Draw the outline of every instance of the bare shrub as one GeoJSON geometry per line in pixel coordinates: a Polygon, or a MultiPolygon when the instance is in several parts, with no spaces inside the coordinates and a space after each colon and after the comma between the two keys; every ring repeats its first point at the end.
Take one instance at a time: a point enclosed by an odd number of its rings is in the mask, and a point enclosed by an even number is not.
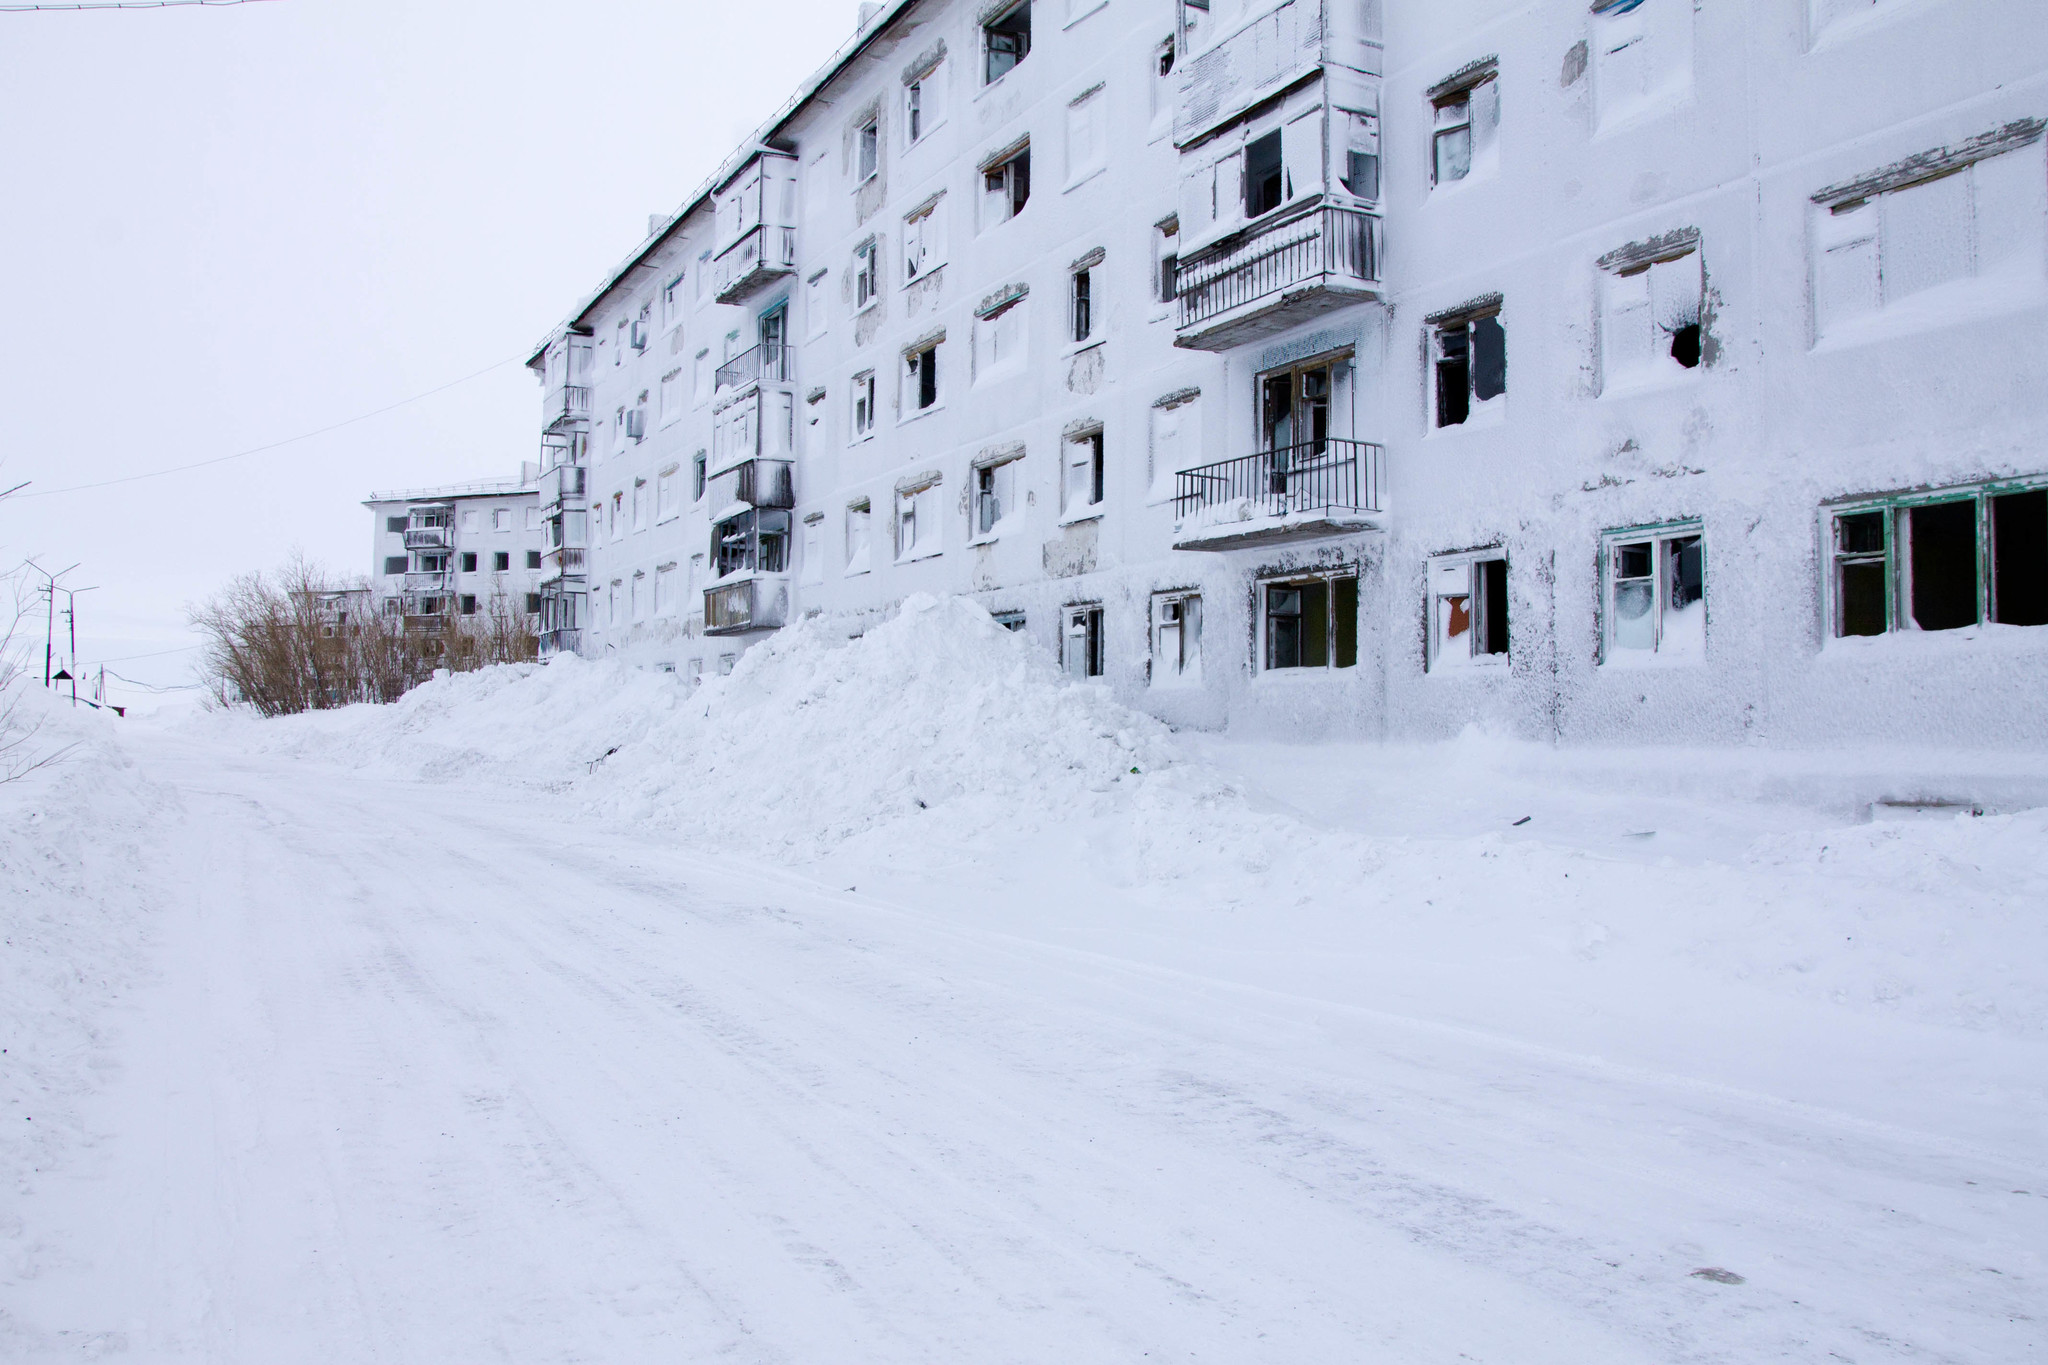
{"type": "MultiPolygon", "coordinates": [[[[498,663],[530,661],[538,656],[538,639],[532,622],[500,590],[478,614],[397,615],[379,611],[366,583],[345,581],[299,557],[275,572],[241,575],[191,614],[191,622],[204,638],[200,669],[214,703],[224,706],[245,704],[267,717],[366,702],[389,703],[442,668],[466,671],[498,663]]],[[[443,594],[438,603],[445,608],[456,600],[443,594]]]]}
{"type": "Polygon", "coordinates": [[[22,624],[26,618],[33,598],[24,572],[17,570],[0,577],[0,784],[15,781],[64,757],[73,745],[52,749],[36,743],[42,722],[28,719],[23,710],[24,694],[29,683],[23,660],[22,624]]]}

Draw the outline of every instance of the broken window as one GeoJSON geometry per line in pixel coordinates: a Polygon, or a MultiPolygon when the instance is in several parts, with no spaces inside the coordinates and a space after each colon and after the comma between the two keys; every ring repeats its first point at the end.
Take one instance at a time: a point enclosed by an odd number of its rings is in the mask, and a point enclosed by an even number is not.
{"type": "Polygon", "coordinates": [[[854,377],[851,384],[852,403],[851,428],[853,439],[857,441],[870,438],[874,434],[876,417],[875,375],[873,371],[866,371],[854,377]]]}
{"type": "Polygon", "coordinates": [[[1030,190],[1030,151],[1028,145],[983,169],[982,224],[986,227],[1006,221],[1019,213],[1028,201],[1030,190]]]}
{"type": "Polygon", "coordinates": [[[701,501],[705,495],[707,483],[707,452],[701,450],[693,456],[692,467],[692,502],[701,501]]]}
{"type": "Polygon", "coordinates": [[[476,572],[478,563],[478,555],[474,552],[462,552],[460,559],[461,572],[472,573],[476,572]]]}
{"type": "Polygon", "coordinates": [[[905,390],[906,406],[916,411],[928,410],[936,405],[939,392],[939,344],[933,344],[905,353],[905,390]]]}
{"type": "Polygon", "coordinates": [[[1595,0],[1592,41],[1599,122],[1606,127],[1683,98],[1692,86],[1693,0],[1595,0]]]}
{"type": "Polygon", "coordinates": [[[1247,143],[1244,154],[1244,193],[1245,215],[1247,219],[1255,218],[1281,205],[1286,197],[1282,153],[1282,132],[1277,129],[1247,143]]]}
{"type": "Polygon", "coordinates": [[[940,492],[940,483],[932,482],[898,490],[896,504],[896,557],[899,562],[936,555],[942,551],[940,492]]]}
{"type": "Polygon", "coordinates": [[[925,77],[909,83],[905,92],[905,133],[907,143],[914,144],[922,137],[925,129],[924,116],[925,77]]]}
{"type": "Polygon", "coordinates": [[[1155,595],[1153,600],[1152,683],[1156,685],[1199,682],[1201,675],[1202,638],[1202,602],[1199,593],[1177,592],[1155,595]]]}
{"type": "Polygon", "coordinates": [[[1026,627],[1026,614],[1023,610],[992,612],[992,618],[996,624],[1013,633],[1021,633],[1026,627]]]}
{"type": "Polygon", "coordinates": [[[1003,522],[1019,509],[1016,488],[1018,460],[1011,459],[981,466],[975,470],[974,505],[974,528],[977,536],[990,537],[997,534],[1003,522]]]}
{"type": "Polygon", "coordinates": [[[1157,262],[1157,297],[1160,302],[1172,303],[1177,295],[1178,242],[1178,219],[1170,219],[1155,228],[1155,255],[1157,262]]]}
{"type": "Polygon", "coordinates": [[[461,615],[475,615],[478,610],[478,598],[474,595],[464,594],[459,598],[461,615]]]}
{"type": "Polygon", "coordinates": [[[791,527],[790,513],[786,510],[749,508],[739,514],[718,523],[713,528],[714,575],[719,578],[741,572],[787,573],[791,527]]]}
{"type": "Polygon", "coordinates": [[[1105,675],[1102,607],[1096,604],[1077,604],[1065,608],[1061,663],[1063,669],[1069,676],[1079,679],[1097,678],[1105,675]]]}
{"type": "Polygon", "coordinates": [[[1605,580],[1603,662],[1646,657],[1689,658],[1704,654],[1705,624],[1704,543],[1696,522],[1682,525],[1605,533],[1602,543],[1605,580]]]}
{"type": "Polygon", "coordinates": [[[1505,390],[1505,335],[1497,310],[1438,321],[1434,331],[1436,408],[1436,424],[1439,428],[1464,424],[1477,406],[1502,396],[1505,390]]]}
{"type": "Polygon", "coordinates": [[[867,572],[869,568],[870,520],[870,503],[864,499],[848,505],[845,520],[845,574],[853,575],[867,572]]]}
{"type": "Polygon", "coordinates": [[[493,572],[505,572],[510,570],[510,552],[493,552],[493,572]]]}
{"type": "Polygon", "coordinates": [[[1104,434],[1100,428],[1068,438],[1065,444],[1064,476],[1062,482],[1062,508],[1064,516],[1070,519],[1091,514],[1102,505],[1105,493],[1104,434]]]}
{"type": "Polygon", "coordinates": [[[1348,574],[1265,582],[1261,587],[1264,606],[1264,668],[1270,670],[1305,668],[1349,668],[1356,665],[1359,593],[1357,576],[1348,574]]]}
{"type": "Polygon", "coordinates": [[[525,554],[525,567],[529,570],[539,570],[542,566],[542,552],[538,550],[527,550],[525,554]]]}
{"type": "Polygon", "coordinates": [[[1509,654],[1509,608],[1506,558],[1496,554],[1445,556],[1432,560],[1428,568],[1429,670],[1506,662],[1509,654]]]}
{"type": "Polygon", "coordinates": [[[906,219],[904,231],[905,283],[916,281],[945,262],[945,250],[941,212],[944,201],[934,201],[906,219]]]}
{"type": "Polygon", "coordinates": [[[1093,329],[1092,292],[1091,272],[1087,269],[1074,271],[1071,280],[1070,309],[1071,340],[1076,343],[1086,342],[1091,337],[1093,329]]]}
{"type": "Polygon", "coordinates": [[[855,248],[854,281],[856,311],[863,310],[879,298],[879,271],[880,249],[879,240],[871,238],[855,248]]]}
{"type": "Polygon", "coordinates": [[[386,529],[388,533],[402,533],[407,529],[408,519],[404,514],[397,516],[386,516],[386,529]]]}
{"type": "Polygon", "coordinates": [[[1700,252],[1692,245],[1670,255],[1650,261],[1631,260],[1610,270],[1603,281],[1602,314],[1602,344],[1606,381],[1611,384],[1699,366],[1702,354],[1703,279],[1700,252]]]}
{"type": "Polygon", "coordinates": [[[384,574],[389,575],[404,574],[407,570],[407,558],[403,555],[387,556],[384,561],[384,574]]]}
{"type": "Polygon", "coordinates": [[[1013,370],[1025,360],[1028,337],[1028,297],[1014,297],[990,311],[977,316],[974,324],[975,372],[977,380],[1013,370]]]}
{"type": "Polygon", "coordinates": [[[1958,489],[1832,511],[1834,635],[1869,636],[1896,630],[1946,631],[1987,622],[2020,626],[2048,625],[2048,488],[1991,486],[1958,489]]]}
{"type": "Polygon", "coordinates": [[[879,170],[879,120],[871,117],[860,126],[856,133],[857,153],[856,181],[863,184],[876,176],[879,170]]]}
{"type": "Polygon", "coordinates": [[[1343,158],[1338,167],[1341,184],[1348,193],[1359,199],[1375,202],[1380,198],[1380,160],[1378,118],[1374,114],[1356,111],[1340,111],[1336,116],[1341,122],[1345,137],[1343,158]]]}
{"type": "Polygon", "coordinates": [[[991,83],[1001,78],[1028,56],[1031,45],[1031,2],[1026,0],[984,24],[985,83],[991,83]]]}

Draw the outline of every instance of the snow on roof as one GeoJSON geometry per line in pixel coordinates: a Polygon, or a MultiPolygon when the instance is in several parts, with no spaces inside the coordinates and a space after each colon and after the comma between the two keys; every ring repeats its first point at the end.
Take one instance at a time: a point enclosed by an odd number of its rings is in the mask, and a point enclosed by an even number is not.
{"type": "Polygon", "coordinates": [[[917,0],[890,0],[883,11],[861,26],[759,129],[733,152],[685,200],[683,204],[653,232],[533,348],[526,362],[529,367],[540,362],[550,342],[561,333],[575,329],[588,312],[626,276],[641,265],[697,207],[702,205],[743,166],[746,160],[765,148],[774,136],[824,87],[917,0]]]}
{"type": "Polygon", "coordinates": [[[365,506],[383,503],[408,502],[427,502],[472,497],[501,497],[537,491],[535,484],[512,478],[500,478],[450,485],[412,489],[375,491],[364,502],[365,506]]]}

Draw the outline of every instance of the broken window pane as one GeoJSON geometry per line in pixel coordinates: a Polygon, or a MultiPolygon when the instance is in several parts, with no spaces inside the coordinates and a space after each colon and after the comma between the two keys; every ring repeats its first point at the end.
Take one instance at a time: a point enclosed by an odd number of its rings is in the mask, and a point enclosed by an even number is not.
{"type": "Polygon", "coordinates": [[[1473,147],[1470,98],[1468,93],[1435,107],[1434,157],[1435,184],[1447,184],[1464,178],[1470,173],[1473,147]]]}
{"type": "Polygon", "coordinates": [[[984,30],[986,59],[985,82],[992,82],[1000,78],[1029,55],[1031,40],[1031,4],[1026,1],[986,25],[984,30]]]}
{"type": "Polygon", "coordinates": [[[1843,636],[1871,636],[1883,634],[1889,627],[1889,614],[1887,600],[1887,539],[1884,512],[1877,511],[1837,516],[1837,607],[1836,634],[1843,636]]]}
{"type": "Polygon", "coordinates": [[[1947,630],[1978,623],[1978,588],[1977,511],[1975,499],[1914,507],[1909,514],[1911,597],[1913,621],[1923,630],[1947,630]]]}
{"type": "Polygon", "coordinates": [[[1251,141],[1245,149],[1245,213],[1247,218],[1255,218],[1279,206],[1285,198],[1282,153],[1282,134],[1278,129],[1251,141]]]}
{"type": "Polygon", "coordinates": [[[1269,585],[1266,592],[1267,620],[1267,669],[1300,667],[1302,658],[1301,637],[1301,595],[1298,588],[1291,586],[1269,585]]]}
{"type": "Polygon", "coordinates": [[[1612,645],[1617,649],[1652,650],[1656,645],[1655,616],[1655,559],[1651,542],[1616,545],[1613,552],[1614,565],[1612,645]]]}
{"type": "Polygon", "coordinates": [[[2024,626],[2048,625],[2048,489],[1993,497],[1991,504],[1995,619],[2004,624],[2024,626]]]}

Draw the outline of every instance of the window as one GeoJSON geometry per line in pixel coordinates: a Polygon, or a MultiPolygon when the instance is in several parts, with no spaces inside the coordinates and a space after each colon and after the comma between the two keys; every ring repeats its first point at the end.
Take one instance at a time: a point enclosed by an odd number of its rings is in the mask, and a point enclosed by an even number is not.
{"type": "Polygon", "coordinates": [[[658,474],[656,484],[656,516],[658,521],[666,522],[680,514],[680,493],[677,467],[672,465],[658,474]]]}
{"type": "Polygon", "coordinates": [[[408,527],[408,518],[403,515],[386,517],[386,533],[403,533],[408,527]]]}
{"type": "Polygon", "coordinates": [[[403,555],[395,555],[384,558],[384,574],[389,575],[399,575],[407,572],[407,557],[403,555]]]}
{"type": "Polygon", "coordinates": [[[856,182],[863,185],[879,173],[879,120],[871,118],[859,127],[856,134],[857,158],[856,182]]]}
{"type": "Polygon", "coordinates": [[[1095,604],[1079,604],[1065,608],[1061,647],[1061,662],[1063,670],[1071,677],[1078,679],[1100,678],[1105,674],[1102,607],[1095,604]]]}
{"type": "Polygon", "coordinates": [[[463,552],[460,557],[460,568],[463,573],[473,573],[477,571],[478,561],[478,555],[474,552],[463,552]]]}
{"type": "Polygon", "coordinates": [[[870,565],[870,503],[864,499],[848,505],[845,518],[845,558],[844,573],[849,576],[868,572],[870,565]]]}
{"type": "Polygon", "coordinates": [[[740,572],[778,574],[788,572],[791,519],[787,510],[750,508],[713,526],[713,547],[717,556],[712,571],[718,579],[740,572]]]}
{"type": "Polygon", "coordinates": [[[852,407],[850,427],[853,440],[857,441],[869,439],[874,435],[876,424],[876,396],[874,371],[866,371],[854,377],[850,386],[852,407]]]}
{"type": "Polygon", "coordinates": [[[944,120],[947,66],[943,60],[931,66],[906,84],[904,94],[904,137],[906,146],[915,145],[944,120]]]}
{"type": "Polygon", "coordinates": [[[1703,540],[1698,522],[1681,525],[1606,532],[1602,537],[1603,611],[1604,619],[1602,662],[1612,663],[1651,659],[1695,659],[1704,655],[1706,614],[1703,540]]]}
{"type": "Polygon", "coordinates": [[[1699,251],[1689,244],[1679,253],[1652,260],[1603,258],[1601,333],[1604,381],[1608,387],[1696,368],[1701,361],[1703,276],[1699,251]]]}
{"type": "Polygon", "coordinates": [[[509,572],[511,556],[509,552],[502,551],[493,553],[493,572],[509,572]]]}
{"type": "Polygon", "coordinates": [[[1177,55],[1175,36],[1169,35],[1155,48],[1149,89],[1152,126],[1150,131],[1153,137],[1163,133],[1169,125],[1177,94],[1177,83],[1172,79],[1177,55]]]}
{"type": "Polygon", "coordinates": [[[1027,617],[1023,610],[993,612],[991,615],[994,622],[1009,632],[1020,633],[1025,629],[1027,617]]]}
{"type": "Polygon", "coordinates": [[[626,437],[636,443],[644,440],[646,435],[646,407],[648,396],[644,390],[639,396],[636,405],[625,413],[625,424],[624,429],[626,437]]]}
{"type": "Polygon", "coordinates": [[[1150,410],[1150,435],[1147,478],[1147,502],[1163,502],[1175,494],[1175,475],[1200,463],[1201,396],[1199,390],[1183,390],[1157,401],[1150,410]]]}
{"type": "Polygon", "coordinates": [[[525,614],[532,616],[540,614],[542,607],[542,594],[529,592],[525,595],[525,614]]]}
{"type": "Polygon", "coordinates": [[[677,565],[673,562],[656,567],[654,582],[654,599],[653,608],[656,616],[672,615],[676,607],[676,589],[677,565]]]}
{"type": "Polygon", "coordinates": [[[1358,580],[1354,575],[1315,577],[1265,583],[1260,586],[1264,604],[1264,668],[1268,671],[1299,668],[1351,668],[1357,663],[1358,580]]]}
{"type": "Polygon", "coordinates": [[[1074,185],[1103,169],[1106,165],[1108,138],[1106,122],[1108,106],[1104,88],[1099,85],[1068,104],[1066,121],[1067,185],[1074,185]]]}
{"type": "Polygon", "coordinates": [[[2034,483],[1955,488],[1908,499],[1885,499],[1828,510],[1833,555],[1832,629],[1835,636],[1877,635],[1899,630],[1944,631],[1988,622],[2019,626],[2048,625],[2048,486],[2034,483]]]}
{"type": "Polygon", "coordinates": [[[1104,435],[1100,428],[1071,438],[1066,442],[1062,492],[1063,517],[1071,519],[1094,514],[1104,501],[1104,435]]]}
{"type": "Polygon", "coordinates": [[[1598,120],[1603,129],[1682,101],[1691,92],[1694,0],[1595,0],[1592,43],[1598,120]]]}
{"type": "Polygon", "coordinates": [[[975,359],[975,380],[979,382],[993,376],[1010,373],[1021,367],[1026,357],[1028,337],[1028,299],[1017,296],[977,318],[974,327],[975,359]]]}
{"type": "Polygon", "coordinates": [[[855,311],[863,310],[875,302],[879,296],[879,243],[877,239],[870,239],[855,248],[854,257],[855,289],[855,311]]]}
{"type": "Polygon", "coordinates": [[[670,371],[661,378],[659,386],[660,404],[660,423],[665,427],[680,419],[685,407],[681,368],[670,371]]]}
{"type": "MultiPolygon", "coordinates": [[[[1439,90],[1433,94],[1434,125],[1432,136],[1432,183],[1442,187],[1494,169],[1497,165],[1497,138],[1499,115],[1498,81],[1490,75],[1451,90],[1439,90]]],[[[1373,179],[1377,179],[1377,166],[1373,168],[1373,179]]]]}
{"type": "Polygon", "coordinates": [[[465,594],[459,597],[460,613],[465,616],[478,614],[478,600],[475,595],[465,594]]]}
{"type": "Polygon", "coordinates": [[[1028,200],[1030,191],[1030,151],[1028,145],[983,168],[982,225],[988,227],[1006,221],[1020,213],[1028,200]]]}
{"type": "Polygon", "coordinates": [[[650,300],[643,304],[630,329],[630,343],[635,350],[644,352],[649,344],[651,337],[654,301],[650,300]]]}
{"type": "Polygon", "coordinates": [[[531,505],[526,507],[524,521],[525,529],[531,531],[540,529],[540,510],[538,506],[531,505]]]}
{"type": "Polygon", "coordinates": [[[525,567],[529,570],[539,570],[542,566],[542,552],[538,550],[527,550],[525,554],[525,567]]]}
{"type": "Polygon", "coordinates": [[[478,531],[480,519],[478,509],[466,509],[461,514],[461,528],[464,532],[473,533],[478,531]]]}
{"type": "Polygon", "coordinates": [[[1074,272],[1071,278],[1070,311],[1071,340],[1076,343],[1088,342],[1093,333],[1092,286],[1091,270],[1084,268],[1074,272]]]}
{"type": "Polygon", "coordinates": [[[1381,179],[1378,120],[1375,114],[1356,111],[1336,111],[1333,115],[1333,137],[1340,130],[1344,138],[1342,156],[1337,168],[1342,187],[1355,198],[1375,202],[1379,200],[1381,179]]]}
{"type": "Polygon", "coordinates": [[[612,340],[612,352],[615,367],[622,365],[624,355],[629,343],[629,321],[622,318],[617,322],[612,340]]]}
{"type": "Polygon", "coordinates": [[[707,451],[699,450],[692,458],[692,502],[699,502],[704,498],[707,484],[707,451]]]}
{"type": "Polygon", "coordinates": [[[636,531],[644,531],[648,524],[648,508],[647,485],[645,479],[635,479],[631,491],[631,505],[632,529],[636,531]]]}
{"type": "Polygon", "coordinates": [[[905,386],[904,390],[906,414],[928,410],[937,405],[939,394],[939,344],[935,342],[905,354],[905,386]]]}
{"type": "Polygon", "coordinates": [[[1247,143],[1245,150],[1244,200],[1246,218],[1255,218],[1281,205],[1286,197],[1282,153],[1282,132],[1276,129],[1247,143]]]}
{"type": "Polygon", "coordinates": [[[942,512],[940,504],[940,483],[934,482],[898,489],[896,503],[896,558],[901,562],[933,556],[942,552],[942,512]]]}
{"type": "Polygon", "coordinates": [[[1019,509],[1016,485],[1019,459],[1011,458],[1000,462],[982,465],[975,469],[973,527],[977,538],[993,538],[1000,533],[1005,521],[1019,509]]]}
{"type": "Polygon", "coordinates": [[[625,509],[625,495],[623,491],[614,492],[610,513],[610,522],[613,541],[623,540],[627,530],[627,523],[625,509]]]}
{"type": "Polygon", "coordinates": [[[983,25],[983,40],[985,60],[984,83],[992,83],[1006,74],[1029,55],[1031,40],[1031,2],[1026,0],[983,25]]]}
{"type": "Polygon", "coordinates": [[[399,597],[391,596],[382,599],[382,614],[388,617],[395,617],[400,615],[402,611],[402,602],[399,597]]]}
{"type": "Polygon", "coordinates": [[[1441,428],[1463,424],[1482,406],[1502,396],[1505,391],[1505,333],[1496,310],[1436,320],[1433,340],[1436,425],[1441,428]]]}
{"type": "Polygon", "coordinates": [[[905,219],[903,242],[905,265],[904,279],[906,284],[920,279],[943,264],[946,258],[942,216],[943,200],[935,200],[905,219]]]}
{"type": "Polygon", "coordinates": [[[632,575],[628,585],[628,602],[631,621],[637,622],[644,619],[647,602],[647,588],[644,571],[636,571],[632,575]]]}
{"type": "Polygon", "coordinates": [[[905,89],[905,119],[907,143],[914,144],[924,135],[923,84],[921,80],[911,82],[905,89]]]}
{"type": "Polygon", "coordinates": [[[1165,221],[1155,227],[1154,247],[1157,266],[1157,299],[1163,303],[1172,303],[1177,295],[1177,279],[1179,227],[1177,217],[1165,221]]]}
{"type": "Polygon", "coordinates": [[[1428,568],[1429,670],[1506,663],[1509,650],[1509,621],[1506,559],[1496,552],[1433,558],[1428,568]]]}
{"type": "Polygon", "coordinates": [[[823,579],[822,530],[822,513],[812,513],[804,519],[802,532],[800,569],[802,582],[806,584],[821,584],[823,579]]]}
{"type": "Polygon", "coordinates": [[[694,402],[701,404],[711,396],[714,371],[707,348],[697,352],[693,360],[692,389],[694,402]]]}
{"type": "Polygon", "coordinates": [[[1151,682],[1155,686],[1200,682],[1201,673],[1202,625],[1202,603],[1199,593],[1179,592],[1154,595],[1152,606],[1153,625],[1151,682]]]}
{"type": "Polygon", "coordinates": [[[1840,324],[1888,310],[1904,300],[1936,291],[1980,290],[1989,302],[2030,297],[2043,275],[2043,218],[2048,215],[2048,176],[2044,176],[2042,144],[2038,139],[2009,151],[2005,131],[1974,139],[1963,148],[1911,157],[1897,174],[1881,174],[1827,189],[1816,195],[1814,285],[1817,332],[1823,335],[1840,324]]]}
{"type": "Polygon", "coordinates": [[[680,325],[684,317],[686,299],[684,273],[678,270],[663,287],[661,293],[662,323],[664,331],[672,330],[680,325]]]}
{"type": "Polygon", "coordinates": [[[806,281],[804,305],[806,322],[806,339],[815,339],[824,335],[828,329],[830,313],[828,302],[829,271],[820,269],[806,281]]]}

